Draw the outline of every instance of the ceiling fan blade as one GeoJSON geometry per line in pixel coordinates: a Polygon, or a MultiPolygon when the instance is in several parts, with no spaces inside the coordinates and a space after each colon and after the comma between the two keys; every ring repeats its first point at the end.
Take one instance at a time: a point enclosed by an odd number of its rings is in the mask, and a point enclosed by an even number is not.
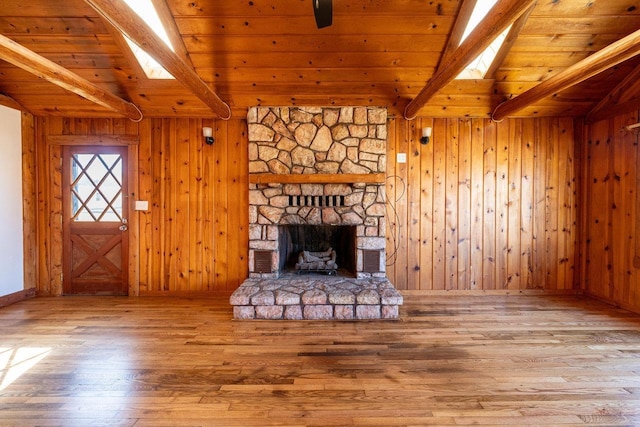
{"type": "Polygon", "coordinates": [[[314,8],[314,13],[317,26],[319,29],[332,25],[332,0],[312,0],[314,8]]]}

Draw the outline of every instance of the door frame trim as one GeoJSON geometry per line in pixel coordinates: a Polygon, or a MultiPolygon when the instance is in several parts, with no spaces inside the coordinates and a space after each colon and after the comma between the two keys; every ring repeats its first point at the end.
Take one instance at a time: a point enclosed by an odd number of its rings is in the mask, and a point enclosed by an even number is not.
{"type": "MultiPolygon", "coordinates": [[[[119,146],[127,146],[127,172],[129,197],[128,210],[129,241],[128,262],[128,296],[139,296],[139,267],[137,263],[139,259],[139,212],[133,208],[138,192],[138,155],[139,137],[135,135],[48,135],[45,141],[50,148],[68,145],[119,146]]],[[[55,172],[62,178],[61,163],[59,167],[54,167],[55,172]]],[[[60,200],[63,194],[59,194],[60,200]]]]}

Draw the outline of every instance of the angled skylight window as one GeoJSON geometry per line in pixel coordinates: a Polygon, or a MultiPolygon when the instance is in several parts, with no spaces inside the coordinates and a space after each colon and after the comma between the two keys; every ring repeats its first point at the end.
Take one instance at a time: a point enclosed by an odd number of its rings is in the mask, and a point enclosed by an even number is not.
{"type": "MultiPolygon", "coordinates": [[[[455,78],[458,79],[480,79],[484,78],[486,73],[491,65],[504,41],[511,27],[509,26],[477,57],[455,78]]],[[[460,45],[484,18],[491,9],[497,2],[497,0],[477,0],[462,37],[461,36],[460,45]]]]}
{"type": "MultiPolygon", "coordinates": [[[[172,51],[174,50],[167,33],[151,0],[124,0],[129,7],[138,14],[141,19],[146,22],[149,26],[166,44],[172,51]]],[[[153,79],[174,79],[174,77],[146,52],[127,37],[125,36],[127,42],[135,56],[148,78],[153,79]]]]}

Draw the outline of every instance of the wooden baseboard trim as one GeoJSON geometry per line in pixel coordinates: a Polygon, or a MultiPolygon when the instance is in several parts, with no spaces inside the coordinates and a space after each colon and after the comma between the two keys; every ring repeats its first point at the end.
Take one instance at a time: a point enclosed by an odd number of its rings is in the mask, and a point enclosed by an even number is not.
{"type": "Polygon", "coordinates": [[[488,296],[493,295],[497,296],[518,295],[526,296],[527,295],[581,295],[585,293],[581,290],[544,290],[540,289],[510,290],[505,289],[497,290],[407,290],[397,289],[400,293],[406,296],[415,295],[428,295],[441,296],[445,295],[456,296],[488,296]]]}
{"type": "Polygon", "coordinates": [[[4,307],[24,300],[35,297],[36,293],[35,287],[30,289],[28,289],[10,294],[5,296],[0,297],[0,307],[4,307]]]}
{"type": "Polygon", "coordinates": [[[622,303],[617,301],[593,294],[586,292],[585,295],[596,300],[608,305],[628,311],[633,313],[640,314],[640,307],[629,304],[622,303]]]}
{"type": "Polygon", "coordinates": [[[140,291],[139,297],[167,297],[190,298],[209,298],[230,297],[233,291],[218,291],[214,292],[204,291],[140,291]]]}

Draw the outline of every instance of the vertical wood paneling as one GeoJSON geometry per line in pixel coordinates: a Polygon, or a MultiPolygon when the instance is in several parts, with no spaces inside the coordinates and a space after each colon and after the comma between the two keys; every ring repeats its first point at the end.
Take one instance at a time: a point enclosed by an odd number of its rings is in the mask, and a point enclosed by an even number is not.
{"type": "MultiPolygon", "coordinates": [[[[418,118],[414,123],[391,117],[388,130],[387,168],[387,274],[399,289],[476,291],[542,289],[551,291],[572,289],[577,236],[573,128],[571,119],[511,119],[495,124],[486,119],[442,119],[418,118]],[[433,126],[433,135],[429,146],[418,143],[422,126],[433,126]],[[396,163],[396,153],[407,153],[407,163],[396,163]]],[[[59,151],[43,143],[48,135],[104,133],[138,135],[137,185],[138,198],[151,202],[149,212],[138,212],[139,291],[141,295],[233,291],[247,275],[248,217],[246,124],[243,120],[219,121],[196,119],[147,119],[132,125],[129,121],[52,118],[35,120],[38,143],[38,228],[46,233],[38,233],[39,290],[44,293],[59,294],[60,250],[61,231],[55,225],[61,211],[59,195],[59,151]],[[205,146],[200,133],[203,124],[215,127],[215,145],[205,146]]],[[[599,273],[586,272],[597,296],[606,297],[608,286],[605,250],[606,232],[630,241],[627,225],[636,219],[617,212],[622,225],[606,231],[607,215],[601,215],[599,204],[586,213],[589,227],[596,219],[603,222],[588,233],[597,240],[587,243],[588,268],[600,261],[599,273]],[[605,285],[593,285],[595,279],[605,285]]],[[[590,134],[603,136],[603,147],[592,143],[589,152],[607,159],[589,166],[590,179],[587,190],[606,202],[610,181],[607,177],[611,167],[621,171],[617,199],[632,192],[635,174],[628,160],[609,161],[609,147],[606,141],[610,126],[604,126],[599,132],[596,126],[590,134]]],[[[628,285],[620,294],[620,298],[634,299],[635,273],[624,281],[624,273],[614,273],[628,285]]],[[[624,148],[619,155],[630,158],[635,145],[624,148]]],[[[622,263],[629,256],[614,253],[613,263],[622,263]]]]}
{"type": "Polygon", "coordinates": [[[163,179],[164,183],[163,206],[162,210],[164,218],[161,228],[161,233],[165,234],[165,238],[163,244],[163,257],[164,265],[163,290],[180,290],[177,286],[177,276],[175,252],[176,244],[176,227],[177,193],[177,180],[175,176],[177,172],[176,164],[177,160],[175,126],[175,120],[164,119],[163,128],[163,141],[164,147],[162,159],[163,161],[163,179]]]}
{"type": "Polygon", "coordinates": [[[148,280],[148,284],[147,291],[161,291],[165,290],[165,244],[166,236],[165,227],[166,223],[165,218],[166,207],[165,202],[165,169],[163,166],[163,158],[168,148],[166,145],[163,129],[167,127],[163,125],[165,120],[159,119],[151,119],[151,150],[150,157],[152,176],[152,195],[150,201],[151,210],[156,213],[151,215],[151,219],[153,232],[152,237],[151,257],[150,261],[153,267],[150,267],[151,275],[148,280]]]}
{"type": "Polygon", "coordinates": [[[37,183],[37,211],[38,261],[37,265],[38,275],[37,289],[41,295],[49,295],[56,294],[56,291],[51,288],[52,283],[50,265],[51,267],[51,240],[49,206],[51,197],[48,176],[48,171],[50,167],[50,160],[48,147],[44,144],[47,135],[45,122],[41,120],[36,120],[35,125],[35,138],[37,165],[35,178],[37,183]]]}
{"type": "Polygon", "coordinates": [[[440,290],[446,289],[447,278],[446,277],[446,250],[447,230],[445,225],[446,215],[446,153],[447,141],[445,137],[447,120],[445,119],[435,119],[434,122],[433,132],[430,144],[433,144],[434,169],[433,194],[433,276],[433,289],[440,290]]]}
{"type": "MultiPolygon", "coordinates": [[[[496,259],[497,255],[496,248],[497,244],[496,235],[496,211],[497,195],[496,191],[497,181],[497,167],[496,124],[492,122],[487,122],[481,121],[476,125],[481,127],[484,131],[483,157],[482,161],[484,176],[484,208],[480,220],[483,225],[483,244],[482,248],[483,266],[482,282],[477,284],[475,288],[495,289],[496,285],[496,259]]],[[[479,167],[480,159],[474,157],[474,169],[479,167]]]]}
{"type": "Polygon", "coordinates": [[[534,287],[533,280],[533,248],[534,244],[533,233],[533,226],[534,186],[534,152],[536,143],[534,138],[535,128],[534,130],[535,123],[531,120],[522,121],[521,138],[521,196],[521,218],[520,233],[521,239],[520,262],[520,277],[521,283],[520,288],[525,289],[530,289],[534,287]]]}
{"type": "Polygon", "coordinates": [[[51,160],[49,173],[50,193],[52,196],[50,200],[49,211],[50,224],[51,262],[49,269],[51,276],[51,289],[57,292],[62,292],[63,276],[62,278],[63,271],[62,254],[63,242],[62,237],[63,233],[62,226],[62,151],[60,146],[50,146],[50,156],[51,160]]]}
{"type": "Polygon", "coordinates": [[[549,262],[547,264],[546,279],[547,283],[552,285],[557,283],[558,275],[558,229],[559,201],[558,197],[559,169],[559,127],[557,121],[552,119],[550,129],[550,137],[546,152],[547,156],[546,160],[547,164],[546,169],[547,174],[546,179],[546,196],[545,233],[546,243],[545,248],[549,262]]]}
{"type": "MultiPolygon", "coordinates": [[[[396,228],[396,244],[397,252],[395,260],[395,276],[397,280],[403,283],[406,288],[409,288],[408,277],[408,251],[417,249],[408,246],[408,223],[407,218],[409,201],[407,196],[410,192],[408,186],[410,185],[408,177],[408,163],[397,163],[395,170],[396,179],[395,210],[398,217],[398,224],[396,228]]],[[[396,153],[403,153],[407,154],[407,161],[409,161],[409,149],[410,123],[406,122],[398,122],[402,126],[396,129],[396,153]]]]}
{"type": "Polygon", "coordinates": [[[508,176],[508,203],[507,216],[508,220],[507,237],[507,288],[511,290],[521,289],[521,273],[520,269],[521,261],[521,241],[522,237],[521,218],[521,207],[522,187],[521,178],[522,174],[521,165],[522,131],[522,120],[508,119],[509,129],[509,139],[508,143],[509,147],[508,176]]]}
{"type": "Polygon", "coordinates": [[[391,117],[388,121],[388,128],[387,135],[389,140],[395,142],[392,144],[387,144],[387,176],[385,188],[385,193],[387,202],[386,215],[387,213],[386,230],[386,272],[389,277],[396,277],[397,243],[397,233],[399,222],[395,209],[396,203],[396,193],[399,180],[396,178],[396,146],[398,123],[402,121],[391,117]]]}
{"type": "MultiPolygon", "coordinates": [[[[410,191],[394,205],[408,206],[420,214],[410,212],[401,217],[400,228],[407,227],[411,236],[408,242],[419,241],[416,250],[430,247],[431,257],[420,256],[418,289],[425,290],[445,289],[466,291],[543,289],[549,291],[572,290],[573,266],[576,255],[576,245],[570,240],[576,236],[575,209],[575,172],[573,168],[574,149],[572,119],[510,119],[498,124],[485,119],[437,119],[417,118],[417,128],[433,122],[433,134],[430,145],[419,149],[420,169],[411,167],[412,158],[405,176],[409,183],[420,182],[421,193],[410,191]],[[420,217],[420,228],[410,223],[420,217]],[[558,234],[559,221],[564,232],[558,234]],[[565,187],[558,192],[559,182],[565,187]]],[[[406,281],[397,269],[387,271],[390,278],[399,289],[414,289],[416,278],[406,281]]],[[[398,120],[393,125],[400,136],[411,125],[398,120]]],[[[407,143],[399,136],[395,139],[396,152],[402,152],[407,143]]],[[[399,166],[389,161],[388,174],[397,173],[399,166]]],[[[413,262],[403,261],[400,255],[398,264],[411,267],[413,262]]],[[[408,133],[417,140],[421,133],[417,130],[408,133]]],[[[408,141],[410,147],[416,142],[408,141]]]]}
{"type": "MultiPolygon", "coordinates": [[[[215,196],[214,192],[215,186],[214,178],[215,164],[216,155],[215,150],[210,148],[203,152],[203,168],[202,172],[203,190],[202,194],[203,216],[202,238],[203,244],[202,262],[203,278],[203,290],[211,291],[215,289],[215,256],[214,252],[215,242],[215,236],[214,204],[215,196]]],[[[210,120],[206,120],[202,125],[216,129],[215,124],[210,120]]],[[[218,135],[213,136],[219,139],[218,135]]]]}
{"type": "Polygon", "coordinates": [[[534,151],[534,185],[533,200],[534,204],[533,229],[533,237],[535,240],[533,247],[533,257],[536,261],[533,266],[533,277],[537,277],[537,281],[533,282],[533,287],[545,289],[549,285],[546,274],[547,270],[547,263],[552,261],[546,255],[547,238],[546,231],[547,201],[546,194],[547,188],[546,179],[542,180],[538,177],[547,177],[547,149],[550,143],[551,134],[550,136],[551,120],[548,118],[541,118],[536,125],[536,141],[534,151]]]}
{"type": "Polygon", "coordinates": [[[588,155],[590,160],[587,193],[588,200],[587,235],[587,273],[584,279],[588,291],[595,296],[607,299],[612,297],[609,292],[610,287],[608,270],[608,231],[607,220],[610,203],[610,196],[609,157],[610,153],[609,144],[609,123],[605,121],[593,124],[590,129],[588,155]]]}
{"type": "MultiPolygon", "coordinates": [[[[128,212],[127,217],[129,225],[129,238],[127,250],[129,255],[128,288],[129,295],[134,296],[139,296],[139,289],[140,273],[139,269],[140,263],[140,240],[139,217],[136,213],[134,204],[136,200],[140,200],[139,193],[139,179],[134,179],[128,181],[129,196],[125,201],[124,206],[128,206],[128,212]]],[[[129,174],[132,178],[140,176],[139,167],[138,149],[137,145],[128,145],[127,156],[129,174]]]]}
{"type": "Polygon", "coordinates": [[[22,206],[23,218],[23,232],[24,286],[24,290],[37,288],[38,278],[37,259],[38,261],[38,247],[32,243],[37,242],[37,162],[37,157],[35,140],[35,119],[31,114],[23,112],[21,116],[22,151],[22,188],[23,202],[22,206]]]}
{"type": "Polygon", "coordinates": [[[470,242],[471,252],[469,278],[470,282],[469,289],[478,289],[478,286],[482,284],[484,262],[483,255],[484,235],[483,236],[484,227],[483,219],[484,203],[484,128],[482,119],[473,119],[472,124],[471,147],[471,205],[470,230],[471,238],[470,242]]]}
{"type": "Polygon", "coordinates": [[[458,169],[457,232],[458,237],[457,242],[457,273],[458,283],[455,289],[470,289],[471,251],[471,172],[471,147],[473,143],[472,138],[471,119],[464,119],[460,121],[458,141],[458,169]]]}
{"type": "Polygon", "coordinates": [[[229,271],[226,289],[233,292],[242,282],[248,270],[248,260],[246,254],[249,243],[247,225],[248,207],[249,203],[248,196],[249,177],[248,172],[249,159],[246,141],[248,137],[246,130],[247,126],[246,121],[234,120],[229,123],[228,138],[228,146],[231,154],[227,157],[230,166],[227,181],[228,200],[234,200],[229,206],[230,227],[229,232],[229,271]]]}
{"type": "Polygon", "coordinates": [[[509,121],[501,123],[497,125],[496,144],[498,150],[497,159],[496,208],[496,281],[494,289],[506,289],[508,284],[508,276],[507,263],[509,246],[508,245],[508,235],[509,201],[508,197],[509,181],[509,161],[510,155],[509,132],[509,121]]]}
{"type": "Polygon", "coordinates": [[[447,131],[445,139],[446,143],[446,171],[445,216],[446,238],[445,244],[446,274],[446,280],[445,289],[450,290],[454,290],[458,288],[458,195],[459,188],[458,173],[459,162],[458,164],[458,127],[459,121],[455,119],[446,119],[447,127],[447,131]]]}
{"type": "Polygon", "coordinates": [[[637,181],[638,131],[625,131],[623,126],[638,122],[638,112],[632,112],[586,126],[581,161],[586,172],[582,207],[586,208],[584,223],[586,238],[585,261],[581,265],[580,275],[585,283],[587,293],[620,306],[640,312],[640,270],[633,265],[636,242],[639,237],[636,224],[638,212],[637,207],[637,181]]]}
{"type": "Polygon", "coordinates": [[[213,246],[214,244],[214,280],[225,284],[225,290],[229,291],[228,286],[229,286],[227,273],[228,265],[229,225],[228,218],[229,196],[226,190],[227,182],[228,164],[227,160],[228,154],[228,122],[220,122],[216,127],[215,136],[219,142],[213,145],[215,156],[214,179],[214,226],[215,228],[213,246]]]}
{"type": "MultiPolygon", "coordinates": [[[[152,127],[152,120],[146,120],[140,123],[140,129],[139,133],[140,139],[138,147],[138,165],[139,182],[138,192],[140,199],[148,202],[151,210],[154,210],[153,187],[153,179],[154,175],[152,159],[152,142],[153,138],[152,127]]],[[[153,218],[149,211],[140,211],[138,224],[140,237],[139,268],[139,292],[147,292],[151,290],[150,286],[154,281],[153,277],[155,266],[153,263],[154,258],[152,253],[154,233],[153,218]]],[[[125,132],[119,126],[115,128],[120,132],[125,132]]]]}
{"type": "Polygon", "coordinates": [[[46,137],[52,135],[80,135],[105,134],[138,135],[140,142],[135,148],[133,171],[137,181],[130,184],[137,194],[134,199],[149,201],[149,210],[145,212],[131,211],[137,242],[132,260],[136,264],[137,272],[130,293],[143,295],[166,294],[180,294],[233,291],[246,277],[248,244],[247,217],[248,196],[244,195],[248,184],[245,125],[241,120],[224,122],[224,132],[217,131],[215,146],[205,145],[201,135],[203,121],[199,119],[145,119],[139,124],[119,119],[93,119],[37,118],[36,133],[38,164],[38,269],[40,294],[61,294],[60,274],[62,262],[61,243],[60,148],[46,145],[46,137]]]}
{"type": "Polygon", "coordinates": [[[408,164],[406,181],[407,185],[407,194],[409,202],[407,209],[407,289],[420,289],[421,270],[420,263],[420,258],[421,244],[420,246],[421,212],[420,208],[421,200],[422,178],[420,148],[419,138],[417,136],[421,127],[416,127],[416,121],[412,121],[407,128],[408,134],[406,135],[408,152],[407,155],[408,164]]]}
{"type": "Polygon", "coordinates": [[[189,140],[194,147],[189,149],[189,223],[191,223],[189,245],[189,290],[201,290],[203,287],[203,272],[202,268],[203,244],[202,236],[203,226],[203,194],[202,165],[203,149],[209,147],[202,143],[198,144],[192,143],[200,139],[202,126],[199,120],[191,119],[189,122],[189,140]]]}
{"type": "Polygon", "coordinates": [[[576,260],[575,253],[578,243],[575,235],[576,223],[577,225],[575,207],[576,183],[575,176],[570,175],[570,171],[575,169],[574,155],[575,139],[573,135],[573,119],[560,119],[559,124],[559,179],[558,183],[559,195],[559,202],[562,206],[559,212],[558,221],[558,248],[559,272],[558,283],[565,289],[573,289],[574,271],[576,260]]]}
{"type": "Polygon", "coordinates": [[[420,142],[417,136],[418,129],[421,129],[421,121],[412,121],[406,129],[407,151],[407,200],[410,201],[407,207],[407,289],[418,289],[420,285],[420,204],[421,200],[420,193],[422,189],[421,180],[420,142]],[[420,125],[416,127],[416,122],[420,125]]]}
{"type": "Polygon", "coordinates": [[[176,204],[172,224],[173,225],[171,250],[173,255],[173,272],[172,277],[176,281],[175,286],[178,291],[189,291],[190,277],[189,259],[191,242],[198,237],[193,232],[190,214],[191,210],[190,178],[193,166],[190,162],[190,152],[195,148],[190,146],[191,138],[189,129],[190,119],[176,119],[175,148],[172,152],[176,154],[172,157],[172,166],[176,170],[174,183],[175,183],[174,192],[176,204]]]}
{"type": "MultiPolygon", "coordinates": [[[[434,219],[433,215],[434,207],[433,203],[434,185],[434,159],[433,155],[434,151],[434,145],[432,141],[428,144],[420,146],[420,200],[418,208],[420,215],[420,228],[419,232],[420,240],[420,257],[419,261],[420,275],[419,289],[434,289],[434,278],[433,274],[434,266],[433,258],[434,248],[434,242],[433,229],[434,219]]],[[[418,131],[420,136],[422,127],[429,127],[433,128],[433,119],[419,119],[421,124],[418,131]]]]}

